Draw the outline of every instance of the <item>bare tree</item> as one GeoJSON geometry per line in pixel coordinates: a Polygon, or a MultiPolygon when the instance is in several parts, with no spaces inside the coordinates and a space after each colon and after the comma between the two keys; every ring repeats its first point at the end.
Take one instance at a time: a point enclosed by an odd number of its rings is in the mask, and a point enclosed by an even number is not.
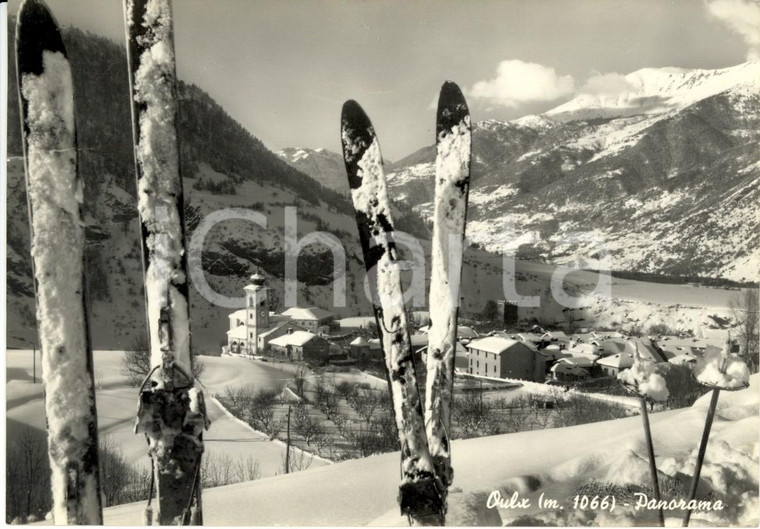
{"type": "Polygon", "coordinates": [[[303,398],[304,394],[306,375],[308,374],[308,370],[303,366],[299,366],[296,371],[294,375],[294,380],[295,392],[299,397],[303,398]]]}
{"type": "Polygon", "coordinates": [[[289,468],[286,469],[286,458],[285,454],[282,455],[281,464],[281,469],[282,473],[291,473],[308,469],[311,465],[313,461],[313,456],[302,450],[291,450],[290,456],[287,459],[289,468]]]}
{"type": "Polygon", "coordinates": [[[452,420],[463,437],[469,437],[483,430],[494,419],[493,404],[483,399],[483,390],[473,390],[464,392],[461,396],[454,398],[452,404],[452,420]]]}
{"type": "Polygon", "coordinates": [[[357,388],[353,395],[348,399],[348,403],[361,418],[369,425],[373,416],[377,410],[383,403],[382,396],[385,392],[380,393],[368,387],[364,388],[357,388]]]}
{"type": "Polygon", "coordinates": [[[307,445],[310,446],[312,441],[323,434],[324,430],[320,422],[311,417],[307,405],[303,402],[298,402],[293,409],[293,420],[292,425],[295,433],[303,437],[307,445]]]}
{"type": "Polygon", "coordinates": [[[248,414],[255,427],[263,431],[272,438],[276,437],[282,427],[282,421],[275,418],[275,409],[278,399],[278,393],[273,390],[262,390],[254,396],[248,407],[248,414]]]}
{"type": "Polygon", "coordinates": [[[754,373],[758,371],[758,344],[760,341],[760,322],[758,318],[760,314],[760,296],[758,288],[747,288],[731,302],[730,307],[734,318],[738,323],[738,337],[740,345],[740,350],[752,372],[754,373]]]}
{"type": "Polygon", "coordinates": [[[6,478],[6,522],[9,523],[14,520],[24,523],[41,518],[50,508],[52,504],[52,498],[50,484],[50,470],[45,433],[25,425],[12,441],[8,439],[6,478]]]}
{"type": "MultiPolygon", "coordinates": [[[[127,377],[129,383],[132,387],[136,387],[140,385],[151,370],[151,361],[150,346],[147,338],[144,334],[140,334],[131,342],[130,347],[126,350],[121,363],[121,374],[127,377]]],[[[194,377],[199,380],[205,368],[203,362],[196,356],[194,356],[192,369],[194,377]]]]}
{"type": "Polygon", "coordinates": [[[332,392],[322,379],[320,377],[315,386],[315,405],[330,421],[338,414],[339,404],[339,397],[337,393],[332,392]]]}

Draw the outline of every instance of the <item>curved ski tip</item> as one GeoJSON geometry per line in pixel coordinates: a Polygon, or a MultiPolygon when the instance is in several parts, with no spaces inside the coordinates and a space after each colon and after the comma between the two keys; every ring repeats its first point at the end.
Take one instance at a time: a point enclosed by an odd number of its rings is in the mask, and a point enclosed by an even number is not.
{"type": "Polygon", "coordinates": [[[16,32],[16,40],[17,62],[20,73],[28,73],[39,75],[43,73],[43,51],[59,52],[66,56],[67,54],[58,25],[51,11],[43,0],[24,0],[19,9],[16,32]]]}
{"type": "Polygon", "coordinates": [[[365,111],[363,109],[356,100],[347,100],[342,107],[342,122],[345,124],[350,124],[352,128],[358,129],[371,127],[371,122],[365,111]]]}
{"type": "Polygon", "coordinates": [[[466,116],[469,116],[469,110],[466,101],[462,92],[458,85],[450,80],[443,83],[440,92],[437,109],[438,123],[438,134],[443,130],[447,130],[454,126],[459,124],[466,116]]]}

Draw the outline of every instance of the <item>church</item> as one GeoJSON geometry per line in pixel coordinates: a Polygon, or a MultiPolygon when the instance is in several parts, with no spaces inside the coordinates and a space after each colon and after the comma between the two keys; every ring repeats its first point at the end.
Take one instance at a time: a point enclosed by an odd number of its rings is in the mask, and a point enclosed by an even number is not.
{"type": "Polygon", "coordinates": [[[250,283],[244,287],[246,307],[229,314],[229,329],[227,333],[227,346],[223,348],[223,353],[251,355],[262,355],[269,351],[271,341],[283,336],[301,331],[317,337],[313,332],[330,327],[335,319],[333,314],[316,307],[302,308],[294,307],[285,311],[280,315],[269,311],[269,300],[265,277],[258,272],[250,277],[250,283]]]}

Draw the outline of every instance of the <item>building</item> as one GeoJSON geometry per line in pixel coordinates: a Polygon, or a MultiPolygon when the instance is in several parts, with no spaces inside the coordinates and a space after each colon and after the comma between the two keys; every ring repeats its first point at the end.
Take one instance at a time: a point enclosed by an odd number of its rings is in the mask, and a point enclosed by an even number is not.
{"type": "Polygon", "coordinates": [[[497,302],[498,312],[503,322],[507,327],[512,326],[516,326],[518,323],[519,317],[517,304],[506,300],[498,300],[497,302]]]}
{"type": "Polygon", "coordinates": [[[537,351],[523,343],[518,341],[497,336],[490,336],[470,342],[467,346],[469,353],[469,367],[468,372],[472,374],[500,378],[515,378],[532,381],[543,381],[545,377],[546,358],[537,351]]]}
{"type": "Polygon", "coordinates": [[[250,277],[250,283],[244,287],[246,304],[245,308],[235,311],[229,315],[229,329],[227,333],[227,346],[223,348],[223,352],[235,354],[252,355],[260,355],[268,352],[271,340],[292,332],[309,330],[285,314],[275,314],[269,311],[269,299],[266,278],[262,275],[257,273],[250,277]]]}
{"type": "Polygon", "coordinates": [[[287,360],[312,363],[322,365],[327,363],[330,355],[330,345],[328,341],[311,332],[302,330],[290,332],[272,340],[269,343],[272,355],[287,360]]]}
{"type": "Polygon", "coordinates": [[[557,382],[568,383],[572,383],[585,380],[589,378],[589,372],[585,369],[572,362],[566,361],[569,359],[561,359],[550,368],[551,378],[557,382]]]}
{"type": "Polygon", "coordinates": [[[633,354],[629,352],[623,352],[601,358],[595,362],[601,367],[602,372],[606,375],[612,377],[616,377],[621,371],[629,368],[633,365],[634,359],[633,354]]]}
{"type": "Polygon", "coordinates": [[[313,306],[311,307],[292,307],[282,312],[281,315],[289,318],[291,322],[304,328],[305,329],[315,333],[320,332],[327,332],[335,326],[335,315],[329,311],[313,306]]]}

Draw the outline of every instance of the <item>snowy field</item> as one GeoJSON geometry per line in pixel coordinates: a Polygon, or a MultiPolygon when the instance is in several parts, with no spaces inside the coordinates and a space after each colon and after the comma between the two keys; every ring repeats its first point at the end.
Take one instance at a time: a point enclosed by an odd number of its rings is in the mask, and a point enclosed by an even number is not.
{"type": "MultiPolygon", "coordinates": [[[[591,480],[645,486],[649,481],[640,417],[630,418],[556,430],[543,430],[453,442],[455,477],[448,523],[454,525],[500,525],[521,516],[538,516],[546,523],[562,525],[656,525],[655,513],[619,506],[604,515],[572,509],[572,502],[562,510],[550,511],[534,509],[541,493],[562,502],[591,480]],[[487,496],[495,490],[508,497],[514,491],[532,501],[533,509],[486,509],[487,496]]],[[[204,517],[210,525],[406,525],[397,510],[398,452],[326,466],[284,476],[204,490],[204,517]]],[[[753,375],[751,389],[721,395],[700,484],[700,496],[709,488],[728,505],[724,510],[692,515],[692,525],[758,525],[758,403],[760,395],[760,377],[753,375]]],[[[658,468],[663,475],[675,476],[675,483],[688,482],[707,407],[709,396],[698,401],[692,408],[653,414],[651,418],[658,468]]],[[[108,525],[140,524],[143,504],[130,504],[107,509],[104,516],[108,525]]],[[[680,526],[681,511],[667,511],[667,526],[680,526]]]]}
{"type": "MultiPolygon", "coordinates": [[[[573,509],[572,498],[586,484],[596,481],[618,486],[616,495],[628,485],[647,487],[649,476],[640,417],[622,419],[561,429],[539,430],[453,442],[455,474],[448,523],[454,525],[499,525],[527,516],[554,525],[656,525],[655,514],[644,509],[621,506],[622,496],[613,512],[601,513],[573,509]],[[530,509],[486,508],[487,496],[497,489],[504,498],[515,492],[532,503],[530,509]],[[540,494],[558,501],[565,509],[537,509],[540,494]]],[[[204,490],[204,517],[207,525],[406,525],[406,521],[398,516],[396,502],[399,454],[393,453],[328,465],[316,459],[308,470],[288,475],[278,475],[284,447],[257,434],[219,409],[213,402],[208,403],[213,422],[205,437],[209,453],[226,453],[234,457],[250,454],[260,462],[264,479],[204,490]]],[[[711,436],[698,497],[710,491],[728,506],[722,511],[693,514],[692,525],[758,525],[758,449],[760,377],[753,375],[751,389],[733,393],[722,392],[711,436]]],[[[687,409],[655,413],[650,416],[661,481],[675,483],[680,492],[687,489],[706,412],[709,394],[687,409]]],[[[127,387],[119,372],[119,353],[97,352],[95,356],[98,384],[99,431],[114,435],[132,461],[146,463],[144,439],[131,433],[135,390],[127,387]]],[[[31,351],[7,351],[7,415],[10,436],[15,422],[44,429],[41,384],[31,384],[31,351]]],[[[203,358],[207,365],[204,377],[208,394],[221,393],[225,387],[251,383],[260,388],[289,377],[289,368],[232,358],[203,358]]],[[[105,509],[105,520],[108,525],[141,525],[144,502],[105,509]]],[[[680,526],[682,511],[666,511],[668,526],[680,526]]]]}
{"type": "MultiPolygon", "coordinates": [[[[137,389],[128,386],[125,376],[120,374],[121,351],[96,351],[94,355],[96,374],[98,422],[99,434],[110,436],[120,447],[129,463],[148,467],[147,445],[143,436],[134,434],[132,429],[137,406],[137,389]]],[[[208,398],[207,405],[211,426],[204,436],[206,452],[211,458],[227,456],[237,460],[251,459],[258,461],[262,477],[273,476],[281,472],[285,448],[283,443],[269,441],[268,437],[231,417],[214,399],[208,398]]],[[[44,404],[39,369],[39,355],[37,361],[37,384],[32,383],[32,352],[27,350],[9,350],[6,354],[7,375],[6,388],[6,421],[9,441],[17,434],[20,426],[27,425],[40,430],[45,430],[44,404]]],[[[237,358],[200,357],[207,367],[201,377],[207,397],[224,393],[226,388],[251,384],[258,389],[273,389],[286,379],[292,378],[287,371],[281,368],[237,358]]],[[[311,467],[324,466],[324,461],[314,458],[311,467]]]]}

